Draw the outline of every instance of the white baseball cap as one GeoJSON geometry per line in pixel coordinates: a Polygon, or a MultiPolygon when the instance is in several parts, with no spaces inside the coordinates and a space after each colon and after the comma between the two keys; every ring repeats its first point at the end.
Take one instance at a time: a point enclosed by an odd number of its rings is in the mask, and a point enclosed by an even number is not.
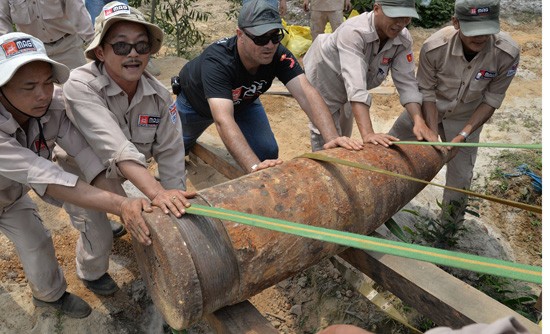
{"type": "Polygon", "coordinates": [[[49,58],[46,52],[44,45],[39,39],[27,34],[19,32],[15,32],[5,34],[0,36],[0,88],[11,80],[16,71],[24,65],[36,61],[43,61],[51,64],[54,80],[61,84],[67,81],[70,71],[68,67],[49,58]]]}

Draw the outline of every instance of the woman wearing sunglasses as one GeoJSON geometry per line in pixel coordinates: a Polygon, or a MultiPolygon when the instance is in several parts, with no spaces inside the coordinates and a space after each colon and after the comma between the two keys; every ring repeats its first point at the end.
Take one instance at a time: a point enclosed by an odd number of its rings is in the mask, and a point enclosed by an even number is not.
{"type": "Polygon", "coordinates": [[[208,126],[215,123],[220,136],[231,155],[247,173],[271,167],[283,163],[278,157],[278,146],[263,107],[258,97],[269,89],[275,76],[283,83],[312,121],[320,130],[327,143],[325,148],[340,146],[350,149],[360,150],[362,146],[360,142],[338,135],[327,108],[321,97],[307,80],[299,63],[289,50],[280,44],[285,34],[278,11],[263,0],[252,0],[244,5],[239,15],[237,32],[236,36],[220,40],[211,45],[200,55],[185,65],[179,74],[180,89],[177,99],[177,106],[183,128],[183,135],[186,152],[194,145],[197,139],[208,126]]]}

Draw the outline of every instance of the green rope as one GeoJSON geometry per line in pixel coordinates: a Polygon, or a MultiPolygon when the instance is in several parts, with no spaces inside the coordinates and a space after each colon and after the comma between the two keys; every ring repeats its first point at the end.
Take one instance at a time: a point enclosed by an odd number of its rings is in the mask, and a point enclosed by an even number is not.
{"type": "Polygon", "coordinates": [[[308,158],[316,160],[334,163],[371,171],[408,180],[435,186],[447,189],[466,194],[470,196],[481,198],[510,206],[537,213],[542,213],[542,207],[509,200],[489,195],[482,194],[463,189],[443,185],[408,176],[393,172],[383,169],[355,162],[353,162],[337,158],[325,156],[317,153],[306,153],[298,157],[308,158]]]}
{"type": "Polygon", "coordinates": [[[538,150],[542,150],[542,144],[518,144],[496,143],[483,143],[465,142],[461,143],[445,142],[436,142],[414,141],[393,141],[392,143],[395,145],[417,145],[440,146],[444,146],[467,147],[479,147],[502,148],[525,149],[538,150]]]}
{"type": "Polygon", "coordinates": [[[340,245],[430,262],[435,264],[469,270],[481,273],[495,275],[534,283],[542,284],[542,267],[521,264],[473,255],[388,240],[314,226],[296,223],[278,219],[259,216],[226,209],[194,204],[186,209],[187,213],[227,220],[248,225],[323,241],[335,243],[340,245]]]}

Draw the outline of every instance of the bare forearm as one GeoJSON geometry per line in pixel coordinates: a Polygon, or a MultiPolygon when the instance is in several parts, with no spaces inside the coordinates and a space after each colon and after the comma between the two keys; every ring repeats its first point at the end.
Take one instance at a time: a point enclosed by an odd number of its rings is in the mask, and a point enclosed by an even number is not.
{"type": "Polygon", "coordinates": [[[491,118],[495,110],[496,109],[484,103],[481,103],[475,111],[470,118],[462,130],[463,131],[469,134],[475,131],[486,122],[491,118]]]}
{"type": "Polygon", "coordinates": [[[218,132],[224,144],[230,153],[237,162],[247,173],[252,171],[251,167],[260,163],[261,162],[249,145],[241,131],[238,127],[236,123],[232,124],[230,122],[218,123],[217,121],[216,125],[218,132]]]}
{"type": "Polygon", "coordinates": [[[363,103],[359,102],[351,102],[352,112],[356,121],[361,137],[365,140],[369,134],[375,133],[371,122],[369,106],[363,103]]]}
{"type": "Polygon", "coordinates": [[[326,105],[319,95],[319,100],[315,99],[309,104],[304,108],[304,110],[311,121],[320,132],[325,142],[329,142],[339,136],[336,128],[331,114],[326,105]]]}
{"type": "Polygon", "coordinates": [[[408,103],[404,106],[407,111],[414,124],[423,123],[425,123],[425,120],[422,114],[422,112],[421,105],[417,103],[408,103]]]}
{"type": "Polygon", "coordinates": [[[325,142],[331,141],[339,136],[330,112],[326,104],[321,96],[313,86],[309,82],[303,74],[287,84],[287,86],[306,114],[311,121],[320,132],[325,142]]]}
{"type": "Polygon", "coordinates": [[[159,192],[165,190],[162,186],[151,174],[147,169],[140,165],[132,161],[123,161],[116,164],[124,176],[133,184],[146,196],[151,200],[153,200],[159,192]]]}
{"type": "Polygon", "coordinates": [[[53,184],[49,184],[45,193],[59,200],[77,205],[84,208],[105,212],[121,216],[121,207],[123,202],[126,198],[116,194],[96,188],[80,180],[79,179],[74,187],[70,187],[53,184]]]}
{"type": "Polygon", "coordinates": [[[424,118],[428,127],[433,131],[437,132],[438,130],[438,113],[435,102],[425,101],[424,100],[422,107],[424,118]]]}

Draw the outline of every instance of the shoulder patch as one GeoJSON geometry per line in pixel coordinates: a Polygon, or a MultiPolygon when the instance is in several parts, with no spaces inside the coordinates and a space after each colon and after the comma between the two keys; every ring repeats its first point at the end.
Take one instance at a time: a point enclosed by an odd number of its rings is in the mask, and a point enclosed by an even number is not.
{"type": "Polygon", "coordinates": [[[518,64],[517,62],[511,66],[508,70],[506,76],[508,77],[513,76],[515,75],[517,71],[518,64]]]}
{"type": "Polygon", "coordinates": [[[176,102],[174,101],[169,107],[168,109],[170,117],[171,122],[174,124],[176,124],[177,120],[177,111],[176,102]]]}

